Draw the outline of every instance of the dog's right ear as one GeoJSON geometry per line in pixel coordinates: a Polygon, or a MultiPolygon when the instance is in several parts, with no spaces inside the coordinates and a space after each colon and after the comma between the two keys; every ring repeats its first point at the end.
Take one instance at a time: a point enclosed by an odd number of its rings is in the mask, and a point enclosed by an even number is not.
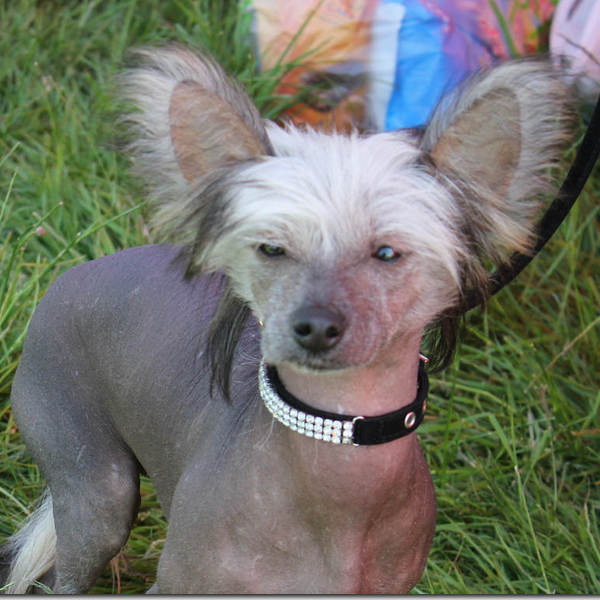
{"type": "Polygon", "coordinates": [[[169,119],[171,140],[179,166],[185,178],[191,182],[217,169],[258,157],[267,153],[268,141],[256,125],[258,113],[250,102],[237,102],[238,106],[233,103],[237,100],[248,100],[244,93],[232,98],[232,102],[195,81],[184,81],[177,84],[172,91],[169,107],[169,119]]]}
{"type": "Polygon", "coordinates": [[[130,55],[136,63],[119,77],[119,85],[122,98],[133,105],[122,118],[129,135],[127,148],[133,160],[133,170],[146,185],[151,198],[158,206],[153,220],[155,227],[165,233],[187,229],[185,221],[199,208],[196,203],[204,187],[231,168],[244,162],[258,159],[272,152],[263,121],[258,111],[244,90],[226,75],[218,64],[206,54],[196,54],[177,45],[164,47],[146,47],[133,50],[130,55]]]}

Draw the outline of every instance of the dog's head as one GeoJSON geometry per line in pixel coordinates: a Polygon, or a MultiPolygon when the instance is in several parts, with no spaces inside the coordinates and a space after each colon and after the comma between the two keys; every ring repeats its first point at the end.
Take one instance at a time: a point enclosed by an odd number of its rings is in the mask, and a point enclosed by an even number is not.
{"type": "Polygon", "coordinates": [[[427,326],[459,309],[465,290],[478,289],[484,295],[487,282],[486,267],[530,246],[540,194],[547,191],[548,171],[560,157],[568,114],[566,92],[546,62],[530,60],[507,63],[473,78],[441,103],[421,138],[398,132],[370,135],[331,135],[264,122],[244,92],[227,78],[213,60],[174,47],[141,51],[142,64],[125,75],[125,94],[142,109],[130,116],[136,133],[131,145],[139,172],[150,184],[159,204],[155,223],[189,245],[193,269],[227,274],[232,289],[226,301],[249,307],[262,325],[262,352],[267,362],[291,364],[312,369],[337,369],[369,364],[396,340],[419,337],[427,326]]]}

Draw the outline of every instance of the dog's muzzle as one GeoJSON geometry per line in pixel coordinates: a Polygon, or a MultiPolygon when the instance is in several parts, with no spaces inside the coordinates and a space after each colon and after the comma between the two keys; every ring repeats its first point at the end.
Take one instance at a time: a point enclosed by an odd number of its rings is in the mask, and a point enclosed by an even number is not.
{"type": "Polygon", "coordinates": [[[413,432],[423,420],[429,386],[428,377],[422,360],[419,365],[417,396],[411,404],[392,412],[376,416],[349,415],[333,413],[316,409],[306,404],[286,390],[278,375],[276,368],[261,361],[258,380],[260,394],[266,407],[275,419],[290,429],[308,437],[336,444],[351,444],[357,446],[382,444],[403,437],[413,432]]]}

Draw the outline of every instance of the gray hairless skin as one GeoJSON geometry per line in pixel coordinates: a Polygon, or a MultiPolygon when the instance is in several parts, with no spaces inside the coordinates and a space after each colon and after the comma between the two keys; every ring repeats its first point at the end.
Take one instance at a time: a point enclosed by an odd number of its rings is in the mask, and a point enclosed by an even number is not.
{"type": "Polygon", "coordinates": [[[71,589],[87,590],[107,561],[124,545],[139,505],[138,476],[140,462],[153,482],[169,524],[167,540],[159,565],[157,590],[171,593],[274,592],[311,593],[408,591],[420,578],[433,536],[436,509],[432,483],[416,434],[374,448],[334,447],[305,438],[274,423],[258,397],[256,378],[259,356],[256,321],[251,322],[241,338],[232,378],[232,402],[209,396],[209,375],[202,363],[202,335],[213,312],[219,286],[203,277],[185,281],[173,247],[157,245],[132,249],[73,268],[58,280],[41,302],[30,327],[13,394],[13,405],[24,439],[50,485],[59,540],[56,570],[69,573],[71,589]]]}

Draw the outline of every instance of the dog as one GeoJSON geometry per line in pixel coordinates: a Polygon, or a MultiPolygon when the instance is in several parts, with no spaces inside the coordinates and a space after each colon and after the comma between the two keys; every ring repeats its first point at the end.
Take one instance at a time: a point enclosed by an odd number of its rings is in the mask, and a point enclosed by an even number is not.
{"type": "Polygon", "coordinates": [[[9,593],[27,592],[37,580],[59,593],[84,593],[126,541],[139,507],[139,474],[151,477],[169,526],[152,593],[406,593],[420,580],[436,528],[436,502],[431,477],[415,432],[426,408],[427,376],[421,345],[429,339],[431,366],[439,368],[451,360],[461,308],[467,292],[486,298],[489,266],[531,246],[540,199],[552,190],[552,173],[569,138],[570,95],[548,63],[540,59],[510,61],[474,76],[444,98],[421,134],[401,132],[341,135],[265,122],[246,93],[209,57],[176,45],[135,50],[136,64],[121,76],[122,97],[131,105],[122,123],[130,132],[127,149],[155,207],[154,226],[165,242],[129,249],[71,268],[48,289],[31,322],[11,393],[14,416],[27,446],[48,484],[37,510],[3,546],[4,582],[9,593]]]}

